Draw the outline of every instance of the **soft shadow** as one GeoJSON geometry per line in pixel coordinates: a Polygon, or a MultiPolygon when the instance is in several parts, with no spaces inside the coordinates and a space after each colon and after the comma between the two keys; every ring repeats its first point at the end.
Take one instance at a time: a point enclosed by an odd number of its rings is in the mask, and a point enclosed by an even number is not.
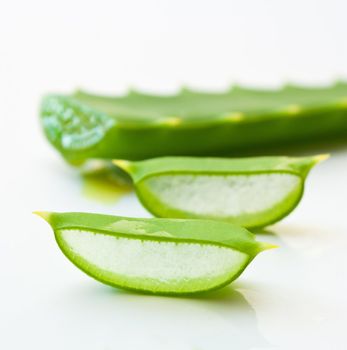
{"type": "Polygon", "coordinates": [[[313,254],[329,249],[329,245],[335,244],[335,241],[339,239],[339,236],[332,227],[327,227],[311,225],[302,225],[286,223],[277,224],[269,230],[269,236],[268,232],[258,235],[262,240],[277,244],[281,248],[301,254],[306,255],[313,254]]]}
{"type": "Polygon", "coordinates": [[[334,231],[330,226],[329,228],[321,226],[307,225],[301,225],[285,223],[281,223],[273,227],[269,230],[270,234],[275,236],[281,239],[302,238],[311,238],[326,237],[328,238],[332,236],[334,231]]]}
{"type": "Polygon", "coordinates": [[[263,235],[276,236],[276,234],[274,230],[273,229],[263,228],[259,228],[257,229],[251,229],[250,231],[254,234],[259,235],[263,235]]]}
{"type": "Polygon", "coordinates": [[[99,285],[91,290],[92,291],[97,294],[104,294],[122,296],[136,296],[150,299],[155,298],[171,300],[180,300],[199,301],[208,303],[223,304],[231,304],[237,305],[241,298],[244,303],[244,299],[238,289],[244,287],[239,283],[234,283],[224,287],[220,289],[200,293],[191,295],[165,295],[155,294],[143,292],[139,292],[111,287],[112,286],[99,285]]]}
{"type": "Polygon", "coordinates": [[[120,200],[124,196],[132,191],[133,187],[129,178],[121,169],[115,166],[111,162],[103,161],[90,161],[85,164],[79,169],[82,182],[82,193],[85,198],[104,204],[113,204],[120,200]]]}
{"type": "Polygon", "coordinates": [[[122,303],[130,303],[132,308],[139,307],[142,314],[148,312],[152,315],[156,313],[158,318],[162,317],[164,312],[166,318],[174,317],[180,319],[182,323],[188,323],[200,324],[203,329],[210,325],[214,327],[221,327],[221,331],[223,336],[230,338],[230,343],[240,350],[252,349],[254,347],[266,347],[271,345],[264,337],[259,330],[257,318],[255,311],[240,291],[248,289],[248,285],[238,282],[218,290],[194,296],[182,296],[182,297],[146,295],[104,286],[99,286],[93,290],[93,294],[107,297],[107,295],[116,301],[121,299],[122,303]]]}
{"type": "Polygon", "coordinates": [[[321,226],[306,225],[302,225],[290,224],[282,223],[284,224],[279,224],[275,227],[270,229],[275,235],[280,236],[288,236],[286,237],[295,236],[306,236],[317,235],[324,232],[329,231],[332,229],[328,229],[321,226]]]}

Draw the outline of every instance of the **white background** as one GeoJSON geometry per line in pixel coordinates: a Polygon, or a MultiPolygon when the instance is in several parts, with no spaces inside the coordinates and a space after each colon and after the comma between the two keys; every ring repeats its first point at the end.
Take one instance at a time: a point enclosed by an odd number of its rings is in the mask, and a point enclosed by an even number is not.
{"type": "Polygon", "coordinates": [[[118,291],[97,283],[79,271],[62,256],[47,225],[31,214],[32,210],[83,211],[101,212],[133,216],[149,216],[132,195],[125,196],[119,203],[106,205],[83,197],[81,181],[77,173],[66,165],[44,139],[39,126],[37,114],[40,97],[50,91],[68,92],[77,87],[105,93],[122,93],[129,87],[161,92],[173,91],[182,84],[201,88],[222,89],[233,83],[273,86],[285,82],[318,83],[323,84],[347,76],[347,7],[345,1],[269,1],[262,0],[248,1],[70,1],[0,1],[0,150],[1,154],[0,193],[1,216],[0,227],[0,349],[103,349],[159,349],[217,350],[222,349],[345,349],[347,341],[346,329],[347,321],[347,149],[334,149],[330,160],[316,168],[309,178],[304,199],[294,213],[280,223],[270,228],[273,233],[258,238],[279,244],[282,248],[261,254],[233,286],[204,298],[193,299],[144,296],[118,291]]]}

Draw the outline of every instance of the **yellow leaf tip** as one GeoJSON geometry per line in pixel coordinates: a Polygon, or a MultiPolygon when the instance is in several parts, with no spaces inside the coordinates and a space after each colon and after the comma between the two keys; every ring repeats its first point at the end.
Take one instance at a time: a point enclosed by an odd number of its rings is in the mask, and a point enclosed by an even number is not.
{"type": "Polygon", "coordinates": [[[299,114],[302,110],[302,107],[301,106],[296,104],[291,104],[293,105],[289,105],[284,108],[284,111],[289,115],[295,115],[299,114]]]}
{"type": "Polygon", "coordinates": [[[317,164],[326,160],[330,158],[330,154],[320,154],[322,155],[318,155],[314,157],[314,159],[317,164]]]}
{"type": "Polygon", "coordinates": [[[238,122],[244,120],[245,118],[244,114],[241,112],[235,112],[227,114],[222,118],[225,120],[234,122],[238,122]]]}
{"type": "Polygon", "coordinates": [[[279,246],[274,244],[262,242],[260,242],[260,247],[261,251],[269,250],[279,248],[279,246]]]}
{"type": "Polygon", "coordinates": [[[170,117],[165,119],[164,119],[161,123],[165,125],[172,126],[176,126],[182,123],[182,119],[179,117],[170,117]]]}
{"type": "Polygon", "coordinates": [[[112,160],[112,163],[120,168],[125,171],[128,172],[130,168],[131,164],[131,162],[126,160],[116,159],[117,160],[112,160]]]}
{"type": "Polygon", "coordinates": [[[51,213],[50,212],[42,211],[35,211],[32,213],[40,217],[46,221],[49,222],[50,220],[51,213]]]}

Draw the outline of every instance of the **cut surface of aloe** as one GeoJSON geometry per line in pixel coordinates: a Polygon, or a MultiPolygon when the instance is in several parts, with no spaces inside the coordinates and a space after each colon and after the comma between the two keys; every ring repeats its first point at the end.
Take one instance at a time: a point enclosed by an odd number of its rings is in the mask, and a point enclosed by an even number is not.
{"type": "Polygon", "coordinates": [[[70,95],[48,95],[43,99],[41,107],[41,119],[44,131],[49,140],[66,159],[72,162],[79,162],[92,158],[116,158],[136,160],[162,156],[197,156],[238,154],[242,152],[253,153],[263,148],[275,150],[282,146],[347,138],[347,82],[339,82],[332,86],[307,88],[298,86],[286,86],[277,90],[259,90],[236,87],[222,93],[208,93],[182,89],[180,93],[170,96],[151,95],[135,92],[116,97],[95,95],[79,91],[70,95]]]}
{"type": "Polygon", "coordinates": [[[247,227],[261,227],[277,221],[292,211],[299,202],[303,192],[305,179],[310,169],[318,162],[327,156],[293,158],[287,157],[266,157],[236,158],[232,159],[218,158],[166,157],[137,162],[119,161],[113,161],[119,166],[129,173],[133,179],[138,196],[146,208],[155,215],[161,217],[184,218],[204,218],[226,220],[247,227]]]}
{"type": "Polygon", "coordinates": [[[152,219],[138,219],[105,215],[84,213],[56,213],[38,212],[53,228],[58,245],[69,260],[89,275],[102,282],[116,287],[160,294],[190,294],[216,289],[225,285],[237,278],[258,253],[273,246],[265,243],[257,242],[252,234],[245,229],[228,223],[206,220],[152,219]]]}

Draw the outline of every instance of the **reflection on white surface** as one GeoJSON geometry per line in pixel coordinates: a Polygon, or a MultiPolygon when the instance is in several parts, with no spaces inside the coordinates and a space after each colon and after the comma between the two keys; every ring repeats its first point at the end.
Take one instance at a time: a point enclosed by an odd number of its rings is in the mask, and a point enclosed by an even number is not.
{"type": "Polygon", "coordinates": [[[216,350],[263,349],[346,350],[347,339],[347,148],[332,150],[332,158],[316,167],[309,176],[303,201],[289,217],[268,230],[274,233],[263,234],[260,239],[278,244],[281,248],[260,254],[233,286],[205,298],[191,299],[168,298],[138,295],[118,291],[102,285],[77,270],[60,252],[46,223],[31,214],[32,210],[84,211],[143,217],[149,216],[132,194],[127,194],[116,203],[90,200],[81,195],[81,179],[61,159],[43,138],[37,120],[37,110],[40,96],[50,91],[67,92],[77,87],[109,93],[123,92],[129,86],[163,92],[173,91],[183,83],[199,88],[224,88],[231,82],[274,85],[287,81],[325,83],[347,74],[346,3],[338,0],[290,1],[165,1],[69,1],[49,2],[41,0],[23,1],[0,1],[0,119],[1,123],[0,222],[0,349],[9,350],[115,350],[216,350]]]}
{"type": "Polygon", "coordinates": [[[300,205],[290,217],[259,235],[259,240],[276,243],[280,248],[259,255],[237,282],[225,289],[200,298],[169,298],[132,294],[101,285],[78,270],[61,254],[46,223],[30,214],[33,209],[94,211],[121,215],[148,216],[133,194],[125,195],[116,206],[88,201],[80,195],[80,178],[54,155],[22,162],[21,169],[27,169],[27,175],[19,185],[11,182],[11,173],[5,179],[9,186],[6,216],[2,217],[2,224],[7,230],[1,232],[2,239],[0,260],[2,281],[6,281],[1,290],[1,343],[6,344],[6,349],[32,348],[71,349],[81,346],[85,349],[114,349],[116,345],[123,349],[210,349],[328,349],[343,349],[346,341],[347,305],[346,301],[347,229],[342,213],[346,207],[347,189],[345,183],[347,152],[336,152],[329,161],[314,170],[308,181],[305,197],[300,205]]]}
{"type": "Polygon", "coordinates": [[[207,297],[194,299],[158,297],[131,294],[84,281],[81,285],[71,284],[57,295],[53,295],[40,301],[41,307],[38,309],[31,307],[21,314],[20,318],[9,320],[9,329],[21,329],[22,337],[18,338],[13,334],[5,332],[5,337],[9,336],[12,340],[12,344],[20,347],[24,337],[29,344],[36,344],[40,349],[48,346],[52,349],[66,348],[68,342],[69,348],[78,348],[82,344],[84,349],[114,349],[115,347],[123,349],[134,349],[140,346],[146,349],[230,349],[231,344],[241,350],[264,348],[268,343],[259,333],[255,312],[239,291],[230,288],[214,293],[207,297]],[[32,324],[33,316],[41,330],[33,331],[28,325],[32,324]],[[40,335],[44,326],[44,336],[40,335]],[[49,319],[49,325],[44,325],[49,319]]]}

